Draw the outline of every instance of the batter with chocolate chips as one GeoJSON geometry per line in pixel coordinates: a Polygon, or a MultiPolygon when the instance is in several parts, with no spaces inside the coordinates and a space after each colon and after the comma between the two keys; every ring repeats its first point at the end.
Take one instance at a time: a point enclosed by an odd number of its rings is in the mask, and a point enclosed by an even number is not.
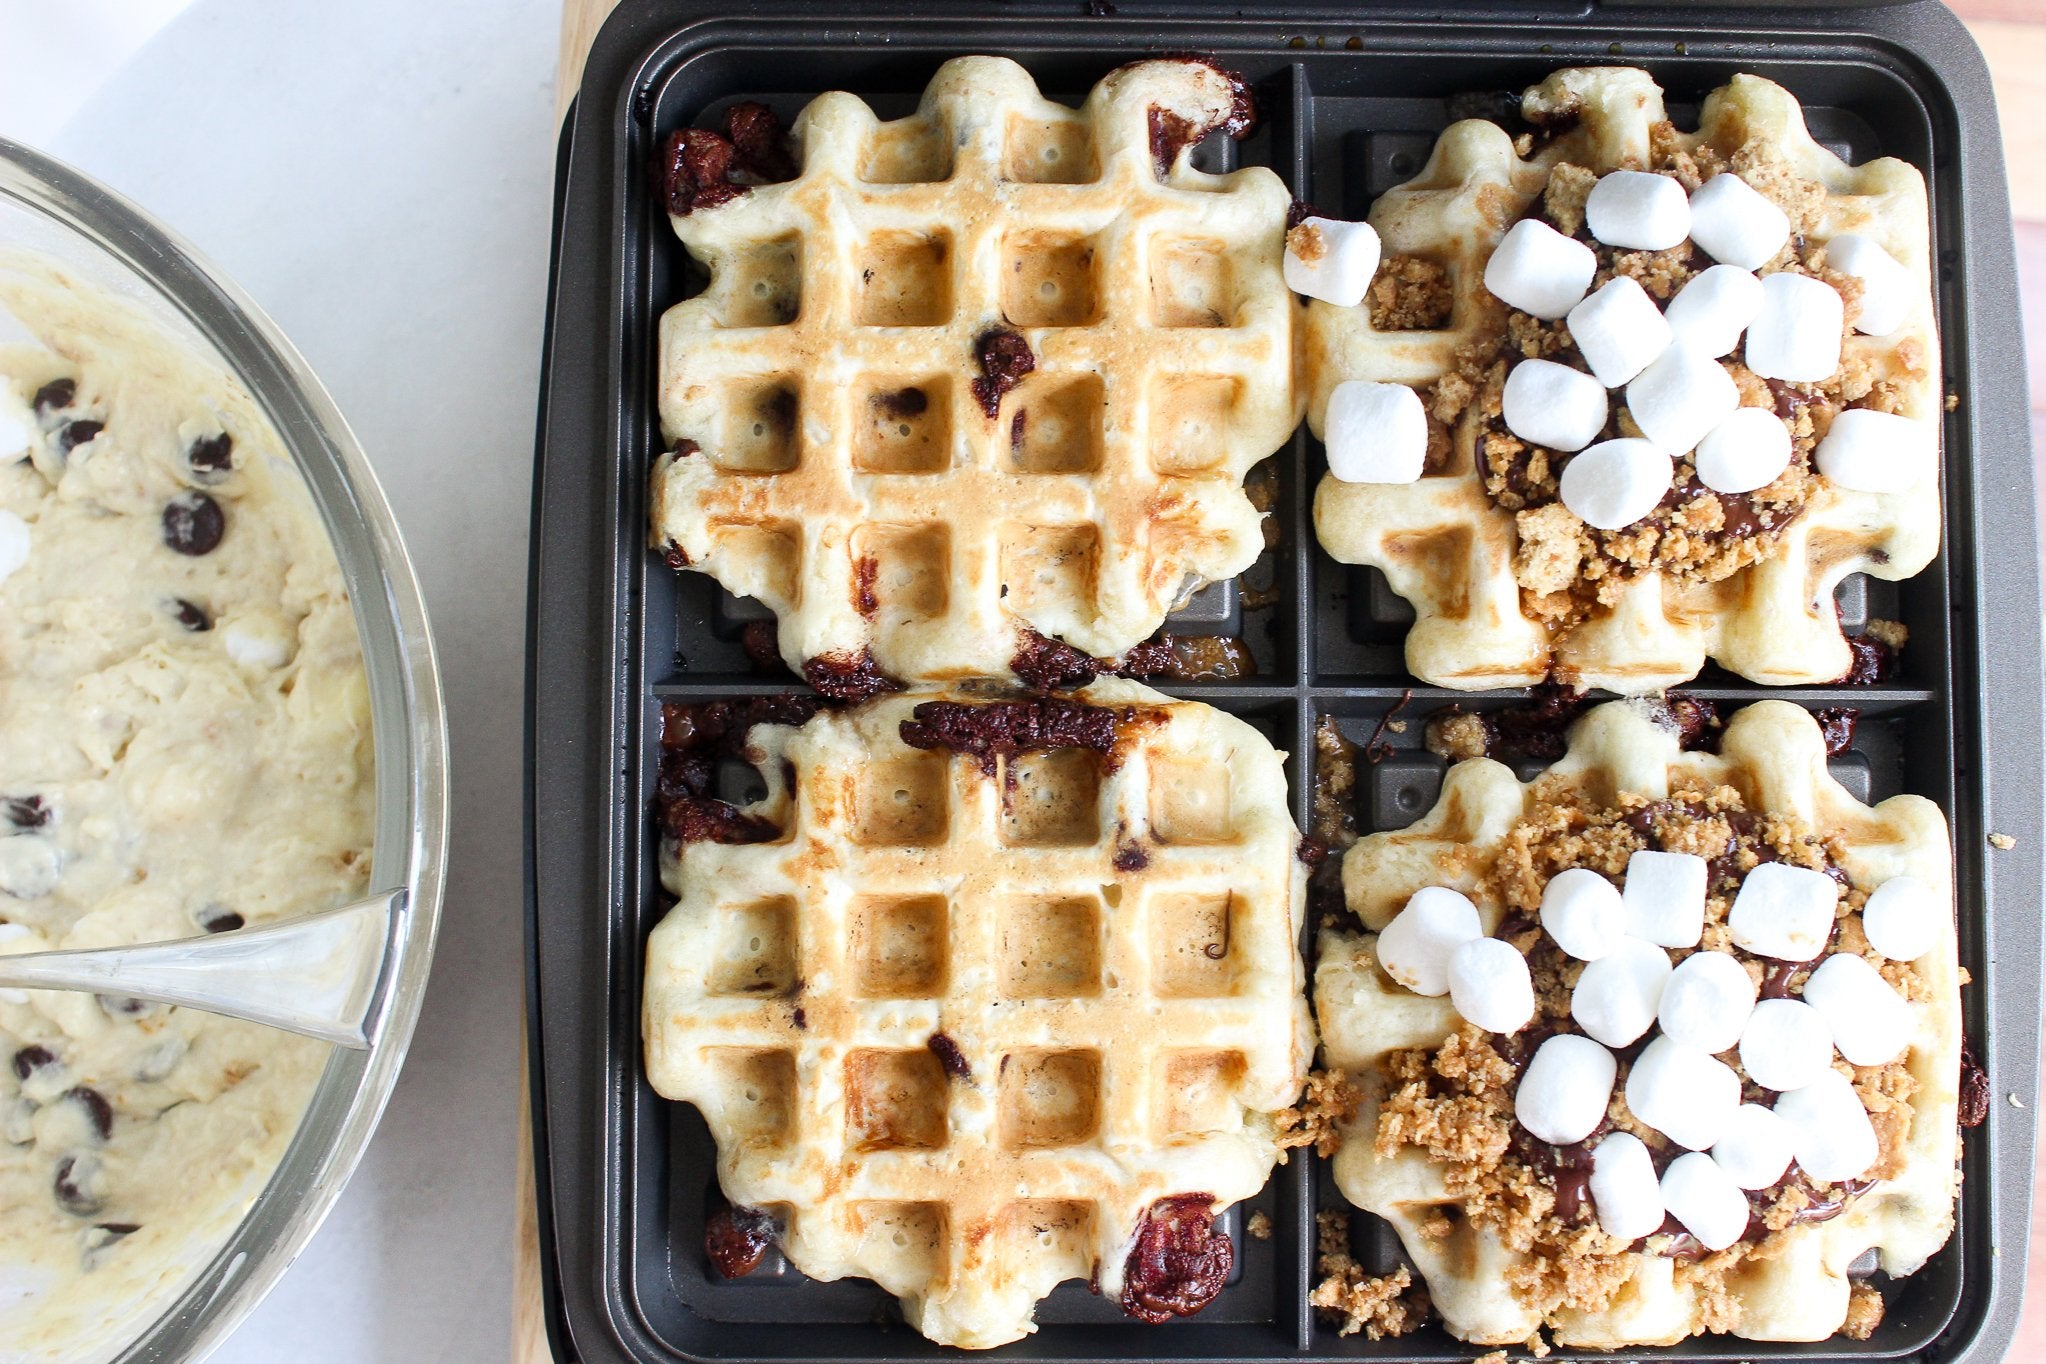
{"type": "MultiPolygon", "coordinates": [[[[9,261],[0,269],[0,301],[36,338],[0,351],[0,952],[99,947],[233,930],[331,907],[366,891],[372,833],[371,733],[358,635],[338,565],[310,500],[250,397],[129,304],[90,294],[53,270],[9,261]]],[[[103,1359],[157,1316],[239,1221],[282,1157],[326,1059],[326,1046],[248,1023],[106,995],[0,992],[0,1336],[10,1360],[103,1359]]]]}

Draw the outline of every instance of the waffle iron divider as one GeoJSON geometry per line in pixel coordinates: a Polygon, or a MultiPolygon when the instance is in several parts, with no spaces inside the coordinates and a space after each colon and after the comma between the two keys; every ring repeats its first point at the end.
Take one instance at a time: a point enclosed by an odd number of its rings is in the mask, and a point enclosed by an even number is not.
{"type": "MultiPolygon", "coordinates": [[[[1623,61],[1648,66],[1679,104],[1742,69],[1775,76],[1810,106],[1819,137],[1859,156],[1895,151],[1928,172],[1946,369],[1964,404],[1948,421],[1947,552],[1908,585],[1850,581],[1841,594],[1843,620],[1901,617],[1913,631],[1901,676],[1878,686],[1768,690],[1711,669],[1687,692],[1731,707],[1767,695],[1863,711],[1856,743],[1835,771],[1859,796],[1918,790],[1948,810],[1958,854],[1966,1034],[1989,1065],[1997,1099],[1988,1124],[1968,1135],[1956,1237],[1922,1273],[1887,1290],[1891,1313],[1874,1340],[1783,1346],[1713,1337],[1639,1354],[1659,1359],[1996,1359],[2014,1332],[2029,1203],[2032,1107],[2038,1056],[2041,862],[2040,592],[2017,347],[2012,255],[1985,74],[1953,17],[1931,2],[1841,10],[1798,31],[1781,15],[1714,5],[1303,7],[1258,11],[1135,0],[1089,18],[1086,5],[1017,0],[968,17],[963,6],[910,2],[834,18],[812,7],[761,2],[718,13],[697,1],[621,9],[598,37],[564,144],[536,469],[528,696],[528,1016],[549,1323],[560,1361],[943,1357],[898,1321],[885,1294],[859,1281],[816,1285],[771,1260],[746,1281],[716,1283],[701,1252],[715,1153],[695,1112],[654,1097],[640,1072],[638,1003],[643,940],[660,913],[649,811],[660,702],[795,690],[797,681],[750,674],[735,635],[756,613],[695,574],[674,575],[645,548],[645,475],[658,444],[652,401],[658,314],[693,287],[680,247],[649,203],[645,167],[655,137],[744,97],[765,97],[786,117],[823,89],[849,88],[896,117],[946,56],[985,51],[1017,56],[1054,97],[1074,100],[1115,64],[1162,51],[1207,50],[1255,80],[1270,130],[1245,147],[1328,213],[1358,217],[1377,193],[1420,168],[1451,93],[1517,89],[1562,64],[1623,61]],[[2010,851],[1988,849],[1990,831],[2018,836],[2010,851]]],[[[1371,572],[1337,565],[1315,546],[1308,513],[1322,454],[1303,428],[1280,453],[1279,603],[1245,615],[1229,594],[1202,594],[1195,632],[1239,622],[1264,671],[1257,679],[1164,687],[1241,715],[1288,749],[1293,816],[1307,829],[1316,721],[1327,714],[1359,745],[1376,733],[1393,751],[1358,771],[1359,829],[1399,827],[1427,810],[1444,765],[1420,746],[1425,716],[1449,704],[1492,710],[1525,697],[1414,686],[1399,661],[1405,608],[1371,572]],[[1405,734],[1377,729],[1404,702],[1405,734]]],[[[1339,1338],[1310,1309],[1316,1208],[1344,1206],[1321,1160],[1297,1152],[1258,1200],[1276,1226],[1261,1246],[1230,1216],[1245,1272],[1203,1315],[1167,1328],[1143,1328],[1069,1283],[1043,1305],[1044,1330],[998,1357],[1464,1361],[1479,1352],[1432,1328],[1398,1341],[1339,1338]]],[[[1361,1213],[1351,1220],[1355,1253],[1377,1272],[1396,1264],[1397,1239],[1361,1213]]]]}

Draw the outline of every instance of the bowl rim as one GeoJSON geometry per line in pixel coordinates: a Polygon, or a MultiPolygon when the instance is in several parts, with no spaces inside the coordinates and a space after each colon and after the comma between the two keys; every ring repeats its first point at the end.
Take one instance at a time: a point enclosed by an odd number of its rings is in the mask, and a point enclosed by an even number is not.
{"type": "Polygon", "coordinates": [[[77,169],[7,138],[0,138],[0,200],[62,226],[107,258],[198,334],[264,413],[311,492],[347,583],[363,654],[373,729],[375,818],[371,886],[408,892],[365,1023],[369,1049],[333,1048],[285,1153],[226,1241],[143,1333],[113,1357],[122,1364],[202,1358],[249,1315],[322,1224],[361,1158],[392,1093],[419,1018],[442,907],[448,831],[448,743],[439,669],[426,608],[412,563],[382,489],[351,429],[306,361],[262,308],[194,247],[136,205],[77,169]]]}

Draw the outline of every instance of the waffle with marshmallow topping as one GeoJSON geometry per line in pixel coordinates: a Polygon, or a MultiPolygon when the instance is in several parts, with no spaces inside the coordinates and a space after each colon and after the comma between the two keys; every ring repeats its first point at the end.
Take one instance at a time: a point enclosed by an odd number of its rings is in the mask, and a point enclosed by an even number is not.
{"type": "MultiPolygon", "coordinates": [[[[1527,685],[1547,678],[1636,695],[1694,677],[1709,655],[1746,678],[1774,686],[1840,679],[1851,665],[1833,602],[1834,587],[1850,572],[1897,580],[1920,571],[1938,550],[1941,493],[1933,450],[1943,396],[1930,290],[1927,195],[1919,171],[1888,157],[1851,168],[1811,139],[1797,101],[1775,83],[1742,74],[1707,98],[1697,134],[1667,128],[1660,88],[1641,70],[1561,70],[1525,94],[1523,108],[1553,138],[1520,154],[1507,132],[1487,121],[1461,121],[1444,132],[1420,175],[1379,198],[1370,215],[1388,255],[1417,256],[1447,268],[1454,305],[1442,330],[1375,330],[1369,308],[1312,303],[1306,324],[1304,372],[1310,426],[1322,437],[1334,387],[1353,379],[1428,388],[1456,374],[1459,350],[1502,336],[1507,312],[1484,281],[1495,246],[1519,218],[1539,210],[1553,170],[1566,164],[1601,173],[1650,165],[1652,144],[1661,154],[1714,156],[1787,210],[1792,232],[1822,243],[1849,232],[1871,240],[1896,262],[1902,321],[1885,336],[1846,334],[1840,369],[1882,384],[1892,411],[1924,425],[1925,459],[1902,489],[1858,492],[1823,479],[1764,556],[1712,581],[1649,567],[1617,572],[1605,598],[1579,618],[1547,609],[1536,590],[1566,592],[1581,571],[1530,568],[1517,516],[1487,493],[1475,404],[1437,438],[1425,473],[1408,483],[1350,483],[1325,475],[1316,496],[1315,523],[1321,542],[1338,561],[1377,566],[1418,615],[1405,645],[1409,669],[1429,682],[1466,689],[1527,685]]],[[[1614,388],[1612,435],[1635,435],[1614,388]]],[[[1560,510],[1548,514],[1573,533],[1584,525],[1560,510]]]]}
{"type": "Polygon", "coordinates": [[[661,325],[659,413],[672,450],[654,468],[652,520],[656,545],[776,612],[782,656],[821,687],[857,665],[905,682],[1005,676],[1032,631],[1094,656],[1116,657],[1147,638],[1192,590],[1248,568],[1261,548],[1260,517],[1241,487],[1246,471],[1286,442],[1301,412],[1292,377],[1292,304],[1279,275],[1289,191],[1264,167],[1211,176],[1190,165],[1189,148],[1209,131],[1242,131],[1250,115],[1248,92],[1231,76],[1193,59],[1143,61],[1109,74],[1078,110],[1045,99],[1016,62],[984,55],[947,61],[912,116],[885,123],[847,92],[817,97],[791,128],[797,174],[670,218],[676,233],[711,275],[704,292],[668,310],[661,325]],[[1031,367],[1008,392],[982,359],[990,343],[1013,348],[995,366],[1031,367]]]}
{"type": "Polygon", "coordinates": [[[1063,1279],[1093,1277],[1103,1295],[1142,1305],[1150,1286],[1125,1271],[1145,1222],[1177,1207],[1207,1236],[1208,1215],[1261,1190],[1278,1156],[1277,1117],[1298,1096],[1313,1043],[1298,945],[1306,887],[1279,754],[1250,726],[1215,709],[1107,678],[1065,700],[1011,703],[1026,725],[1094,727],[1086,746],[970,751],[985,693],[907,692],[791,725],[756,725],[745,740],[768,794],[736,814],[762,842],[667,841],[662,880],[680,899],[649,939],[643,1014],[647,1070],[657,1092],[700,1108],[717,1141],[720,1183],[732,1202],[772,1214],[789,1260],[813,1279],[866,1276],[901,1298],[910,1324],[938,1343],[989,1348],[1030,1334],[1035,1303],[1063,1279]]]}
{"type": "MultiPolygon", "coordinates": [[[[1849,1267],[1871,1247],[1892,1277],[1912,1273],[1945,1243],[1953,1228],[1961,1028],[1950,856],[1944,819],[1928,800],[1905,794],[1865,807],[1828,775],[1824,737],[1804,709],[1769,700],[1744,708],[1727,725],[1719,754],[1680,751],[1678,737],[1646,702],[1613,702],[1591,711],[1574,727],[1567,756],[1526,786],[1499,762],[1474,758],[1451,767],[1434,810],[1408,829],[1369,836],[1352,847],[1342,867],[1346,899],[1365,931],[1324,930],[1316,975],[1316,1008],[1329,1063],[1349,1071],[1366,1095],[1333,1166],[1338,1185],[1351,1202],[1391,1222],[1425,1279],[1435,1306],[1454,1335],[1480,1346],[1519,1343],[1546,1325],[1562,1346],[1599,1349],[1674,1342],[1709,1329],[1757,1340],[1817,1340],[1841,1329],[1850,1296],[1849,1267]],[[1603,1305],[1538,1305],[1509,1285],[1543,1282],[1542,1255],[1556,1273],[1583,1272],[1585,1262],[1506,1233],[1467,1204],[1456,1166],[1405,1140],[1382,1143],[1381,1113],[1394,1103],[1384,1064],[1403,1048],[1438,1049],[1468,1035],[1453,996],[1427,997],[1395,983],[1379,963],[1382,934],[1418,890],[1438,886],[1473,897],[1483,934],[1515,932],[1487,879],[1487,866],[1513,846],[1522,820],[1573,802],[1612,809],[1626,792],[1652,801],[1723,785],[1736,789],[1750,811],[1791,818],[1828,836],[1833,863],[1862,891],[1907,876],[1935,910],[1921,922],[1911,1003],[1894,1005],[1908,1021],[1908,1047],[1898,1064],[1909,1077],[1911,1120],[1885,1148],[1873,1184],[1851,1197],[1837,1215],[1771,1232],[1760,1256],[1709,1256],[1706,1276],[1653,1249],[1670,1243],[1604,1237],[1596,1225],[1578,1232],[1577,1248],[1611,1256],[1619,1287],[1603,1305]]],[[[1880,936],[1849,895],[1842,903],[1835,956],[1858,960],[1876,953],[1850,950],[1880,936]]],[[[1628,1111],[1623,1073],[1600,1131],[1647,1131],[1628,1111]]],[[[1745,1080],[1746,1102],[1767,1106],[1773,1098],[1745,1080]]]]}

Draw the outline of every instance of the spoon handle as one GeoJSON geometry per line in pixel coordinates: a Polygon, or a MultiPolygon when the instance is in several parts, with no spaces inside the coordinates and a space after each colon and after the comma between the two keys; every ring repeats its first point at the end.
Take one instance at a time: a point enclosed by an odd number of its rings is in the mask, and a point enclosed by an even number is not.
{"type": "Polygon", "coordinates": [[[271,925],[185,939],[123,947],[0,955],[0,988],[83,990],[179,1005],[265,1024],[354,1049],[369,1047],[378,1021],[368,1015],[390,946],[404,919],[409,894],[401,887],[343,907],[271,925]]]}

